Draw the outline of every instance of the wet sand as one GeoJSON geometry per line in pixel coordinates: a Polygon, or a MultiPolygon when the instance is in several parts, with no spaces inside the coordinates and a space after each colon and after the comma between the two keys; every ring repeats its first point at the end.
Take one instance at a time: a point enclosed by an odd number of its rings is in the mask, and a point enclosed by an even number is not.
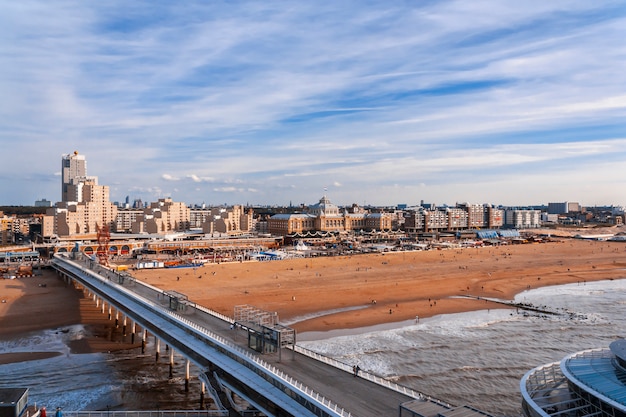
{"type": "MultiPolygon", "coordinates": [[[[52,270],[43,270],[42,275],[15,279],[0,279],[0,340],[10,340],[37,331],[55,329],[62,332],[66,326],[84,324],[88,334],[86,338],[72,341],[69,346],[72,353],[86,353],[111,351],[135,347],[121,335],[121,329],[115,327],[114,322],[108,320],[108,316],[102,314],[93,301],[85,297],[83,292],[65,284],[52,270]]],[[[0,364],[49,358],[66,352],[44,352],[33,351],[21,353],[0,353],[0,364]]]]}
{"type": "MultiPolygon", "coordinates": [[[[286,323],[300,332],[350,329],[429,317],[435,315],[505,307],[488,301],[457,297],[466,295],[509,300],[526,289],[559,284],[626,278],[626,243],[565,239],[559,242],[493,247],[386,253],[320,258],[306,258],[278,261],[211,264],[196,268],[145,270],[133,271],[134,277],[157,287],[186,294],[190,300],[232,317],[235,306],[247,304],[263,310],[278,313],[281,323],[286,323]]],[[[45,271],[43,276],[0,281],[0,340],[7,340],[32,331],[57,328],[80,323],[87,327],[91,336],[73,343],[70,347],[74,353],[108,351],[133,347],[119,333],[112,322],[80,291],[68,286],[51,271],[45,271]]],[[[0,355],[0,363],[28,360],[30,352],[23,355],[0,355]]]]}

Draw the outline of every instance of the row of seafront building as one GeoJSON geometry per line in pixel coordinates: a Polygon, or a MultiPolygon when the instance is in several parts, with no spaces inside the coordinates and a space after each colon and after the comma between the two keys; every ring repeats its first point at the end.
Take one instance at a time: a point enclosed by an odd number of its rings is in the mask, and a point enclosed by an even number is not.
{"type": "MultiPolygon", "coordinates": [[[[497,207],[490,204],[473,204],[467,203],[438,207],[431,204],[423,204],[413,207],[402,206],[391,209],[370,208],[366,209],[355,205],[339,208],[324,195],[316,204],[291,210],[287,213],[265,212],[237,205],[229,207],[193,208],[182,202],[176,202],[169,198],[163,198],[153,203],[132,208],[127,204],[123,208],[110,201],[109,187],[98,183],[98,177],[87,175],[87,162],[84,155],[75,153],[62,156],[61,200],[32,222],[0,215],[0,244],[15,243],[16,230],[27,235],[30,225],[41,238],[95,236],[100,228],[107,227],[111,232],[128,233],[166,234],[194,229],[206,234],[223,234],[232,235],[254,233],[267,233],[280,236],[314,231],[325,232],[375,231],[403,230],[409,233],[427,233],[473,229],[494,229],[503,228],[526,229],[539,228],[545,220],[555,221],[556,214],[550,212],[582,210],[578,203],[550,203],[547,214],[538,209],[497,207]]],[[[623,209],[619,214],[608,216],[607,221],[622,225],[624,218],[623,209]]]]}
{"type": "MultiPolygon", "coordinates": [[[[469,230],[509,228],[514,229],[534,229],[555,223],[546,221],[547,213],[534,209],[502,208],[487,204],[458,204],[454,207],[426,205],[399,209],[374,210],[361,208],[355,205],[347,208],[341,208],[333,204],[325,195],[318,203],[297,211],[276,214],[236,205],[228,207],[193,208],[169,198],[161,199],[143,208],[119,208],[111,203],[112,210],[99,210],[92,204],[73,202],[59,202],[45,214],[27,218],[0,214],[0,244],[18,243],[18,236],[37,236],[46,240],[54,237],[79,239],[83,236],[95,236],[99,227],[106,224],[113,233],[161,235],[192,230],[204,234],[232,236],[257,233],[279,236],[317,231],[322,232],[379,231],[399,230],[410,234],[451,232],[469,230]],[[93,213],[110,213],[115,213],[100,218],[93,213]]],[[[623,215],[611,215],[605,222],[617,225],[623,224],[623,215]]]]}
{"type": "MultiPolygon", "coordinates": [[[[53,237],[77,237],[81,235],[95,235],[99,227],[108,226],[111,231],[119,233],[132,233],[163,234],[196,230],[206,234],[239,235],[253,233],[267,233],[280,236],[313,231],[333,232],[403,230],[409,233],[452,231],[507,227],[519,229],[539,228],[541,224],[541,211],[528,209],[505,209],[479,204],[466,204],[455,207],[418,207],[409,209],[373,212],[356,206],[341,208],[333,204],[325,195],[318,203],[301,212],[273,214],[255,214],[253,210],[237,205],[228,208],[194,209],[168,198],[162,199],[143,209],[118,209],[113,205],[111,210],[94,210],[100,213],[112,213],[98,219],[89,209],[93,204],[73,202],[62,202],[39,218],[38,234],[45,239],[53,237]]],[[[11,219],[6,217],[6,244],[15,228],[8,223],[11,219]]],[[[20,230],[25,234],[28,223],[21,220],[20,230]]]]}

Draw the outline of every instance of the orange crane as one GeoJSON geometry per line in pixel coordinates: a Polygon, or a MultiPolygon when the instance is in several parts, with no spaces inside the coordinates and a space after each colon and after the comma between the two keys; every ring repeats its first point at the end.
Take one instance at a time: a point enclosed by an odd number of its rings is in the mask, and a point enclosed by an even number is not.
{"type": "Polygon", "coordinates": [[[96,251],[96,255],[101,265],[108,266],[109,245],[110,239],[110,233],[108,225],[101,226],[97,226],[97,233],[98,247],[96,251]]]}

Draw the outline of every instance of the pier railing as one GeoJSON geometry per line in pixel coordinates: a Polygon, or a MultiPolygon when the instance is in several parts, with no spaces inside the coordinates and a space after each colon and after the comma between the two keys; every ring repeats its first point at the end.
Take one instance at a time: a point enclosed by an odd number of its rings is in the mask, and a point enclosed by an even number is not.
{"type": "MultiPolygon", "coordinates": [[[[394,391],[398,392],[413,398],[434,402],[445,406],[451,409],[452,405],[416,390],[397,384],[373,373],[360,369],[358,375],[359,377],[363,378],[394,391]]],[[[350,365],[340,361],[320,354],[316,352],[301,346],[295,345],[294,350],[299,353],[334,367],[350,373],[353,373],[353,367],[350,365]]]]}
{"type": "Polygon", "coordinates": [[[165,310],[164,312],[206,336],[221,344],[228,351],[223,353],[236,352],[239,356],[228,355],[232,358],[245,365],[259,375],[267,380],[266,372],[269,372],[273,378],[270,379],[274,382],[279,380],[285,385],[304,396],[313,399],[338,415],[344,417],[349,417],[352,415],[331,401],[295,379],[279,369],[231,342],[219,335],[192,321],[173,312],[165,310]],[[244,356],[249,362],[244,362],[238,358],[244,356]]]}
{"type": "Polygon", "coordinates": [[[229,413],[228,410],[162,410],[128,411],[120,411],[105,410],[101,411],[63,411],[62,413],[63,417],[228,417],[229,413]]]}

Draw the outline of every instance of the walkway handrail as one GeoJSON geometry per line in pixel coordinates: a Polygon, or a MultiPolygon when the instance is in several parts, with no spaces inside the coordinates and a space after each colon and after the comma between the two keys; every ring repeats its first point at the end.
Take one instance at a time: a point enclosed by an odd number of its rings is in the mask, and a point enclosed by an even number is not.
{"type": "Polygon", "coordinates": [[[226,410],[222,403],[218,393],[217,392],[208,379],[208,378],[205,374],[201,374],[200,376],[199,374],[199,379],[204,383],[210,396],[213,400],[215,402],[215,406],[219,409],[222,410],[226,410]]]}
{"type": "MultiPolygon", "coordinates": [[[[281,370],[271,365],[254,355],[208,329],[159,305],[112,281],[105,279],[93,270],[87,261],[86,265],[88,270],[86,270],[68,259],[63,260],[84,272],[95,278],[106,285],[111,286],[120,292],[142,303],[151,307],[154,311],[159,313],[163,316],[171,318],[170,322],[177,321],[198,332],[206,340],[221,348],[225,351],[231,354],[231,359],[245,359],[248,363],[248,368],[252,370],[256,369],[255,373],[261,376],[263,372],[268,373],[291,389],[298,392],[341,417],[350,417],[351,414],[328,399],[286,374],[281,370]]],[[[54,259],[60,259],[60,255],[56,254],[54,259]]]]}
{"type": "Polygon", "coordinates": [[[63,410],[64,417],[229,417],[229,410],[142,410],[124,411],[110,410],[88,411],[67,411],[63,410]]]}
{"type": "Polygon", "coordinates": [[[331,401],[295,379],[274,366],[268,363],[237,345],[232,344],[231,342],[194,322],[171,311],[164,311],[169,315],[207,336],[224,345],[224,347],[243,356],[257,365],[256,367],[272,374],[274,378],[279,380],[293,389],[300,392],[306,396],[315,400],[341,416],[349,417],[351,414],[331,401]]]}
{"type": "MultiPolygon", "coordinates": [[[[454,407],[448,403],[421,392],[393,382],[371,372],[360,370],[358,375],[363,378],[392,390],[416,399],[432,401],[450,408],[454,407]]],[[[352,373],[354,367],[338,360],[325,356],[314,351],[298,345],[295,345],[293,348],[296,352],[347,372],[352,373]]]]}

